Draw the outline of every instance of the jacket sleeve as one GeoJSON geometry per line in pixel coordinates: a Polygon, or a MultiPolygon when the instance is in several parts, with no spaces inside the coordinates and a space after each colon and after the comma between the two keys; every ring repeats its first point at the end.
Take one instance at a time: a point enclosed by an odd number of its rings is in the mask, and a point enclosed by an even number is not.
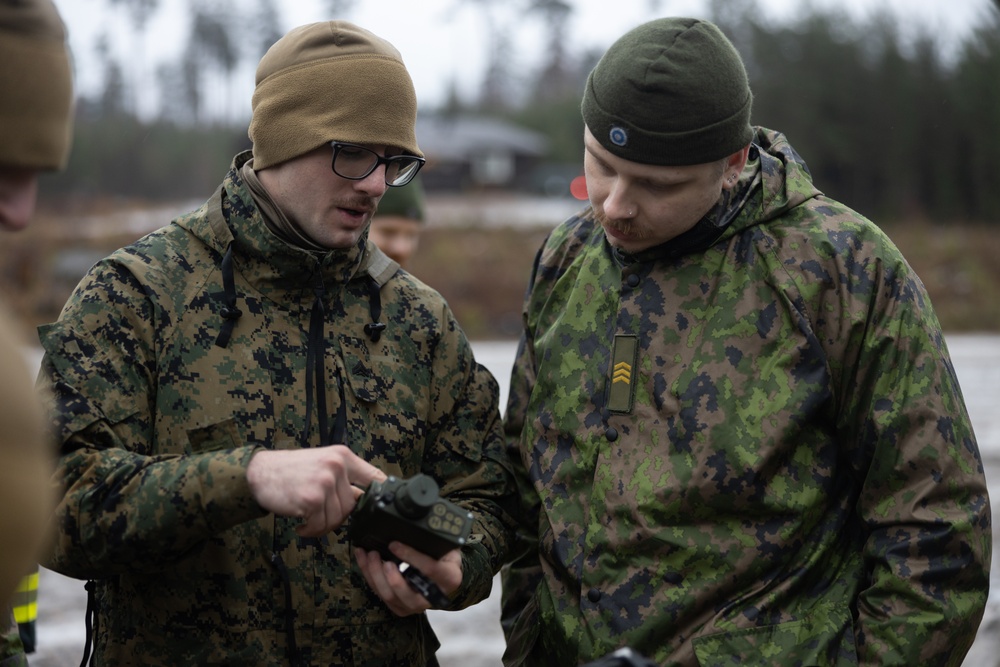
{"type": "Polygon", "coordinates": [[[521,437],[528,416],[527,410],[535,383],[535,361],[532,325],[529,320],[529,306],[537,283],[539,266],[545,245],[536,255],[526,295],[523,316],[524,326],[511,375],[509,394],[504,420],[504,431],[507,450],[513,466],[519,501],[516,541],[511,560],[502,570],[501,623],[506,639],[510,645],[516,625],[524,633],[524,623],[531,623],[527,616],[518,622],[524,611],[534,607],[532,601],[536,590],[543,578],[539,555],[539,533],[540,499],[529,477],[522,454],[521,437]]]}
{"type": "Polygon", "coordinates": [[[526,415],[526,408],[533,384],[533,355],[529,340],[524,336],[520,341],[511,379],[511,386],[504,426],[508,450],[512,463],[518,490],[519,507],[517,515],[519,520],[512,560],[502,569],[501,623],[505,636],[509,643],[521,614],[530,606],[536,590],[542,579],[542,573],[538,550],[540,501],[537,493],[533,486],[522,458],[519,442],[526,415]]]}
{"type": "Polygon", "coordinates": [[[513,537],[515,500],[512,472],[503,444],[498,402],[499,391],[496,380],[489,371],[475,360],[471,346],[446,305],[441,320],[445,326],[437,346],[432,394],[433,413],[428,437],[429,447],[423,463],[423,471],[441,481],[441,495],[470,511],[475,516],[470,543],[463,548],[463,578],[461,588],[453,595],[450,609],[457,610],[477,603],[489,596],[494,577],[509,554],[513,537]]]}
{"type": "Polygon", "coordinates": [[[860,664],[958,665],[975,638],[987,598],[991,552],[990,506],[981,458],[943,335],[922,284],[887,240],[871,260],[855,266],[853,273],[842,269],[844,288],[837,291],[841,312],[849,311],[837,332],[827,329],[823,337],[836,351],[830,357],[839,407],[837,426],[849,463],[861,488],[855,510],[866,531],[863,559],[868,565],[868,585],[859,595],[855,633],[860,664]]]}
{"type": "Polygon", "coordinates": [[[265,514],[250,495],[244,471],[255,449],[250,446],[196,455],[153,455],[156,363],[154,359],[156,314],[141,284],[123,267],[107,261],[97,265],[74,292],[56,323],[39,328],[44,355],[38,383],[50,402],[49,407],[61,449],[53,481],[62,489],[55,515],[55,541],[45,565],[70,577],[95,578],[131,571],[154,571],[177,559],[219,531],[265,514]]]}

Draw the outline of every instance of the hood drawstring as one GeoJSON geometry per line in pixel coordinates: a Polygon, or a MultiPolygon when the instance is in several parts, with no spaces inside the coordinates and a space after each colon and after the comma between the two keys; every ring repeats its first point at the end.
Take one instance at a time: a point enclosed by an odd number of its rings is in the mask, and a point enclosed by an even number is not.
{"type": "Polygon", "coordinates": [[[343,381],[338,382],[340,397],[340,402],[330,439],[331,443],[342,444],[346,444],[346,402],[343,381]]]}
{"type": "Polygon", "coordinates": [[[87,594],[87,605],[85,613],[85,641],[84,652],[80,667],[87,667],[89,662],[90,667],[94,666],[96,655],[96,651],[94,650],[95,638],[99,630],[99,619],[97,611],[96,594],[95,596],[96,585],[95,581],[91,580],[86,582],[85,587],[87,594]]]}
{"type": "Polygon", "coordinates": [[[285,613],[284,618],[286,635],[287,635],[289,663],[294,667],[296,667],[301,664],[301,659],[299,655],[294,627],[294,610],[292,602],[292,595],[290,582],[287,569],[279,553],[273,552],[271,556],[271,563],[277,570],[281,579],[283,587],[285,600],[285,613]]]}
{"type": "Polygon", "coordinates": [[[237,306],[237,293],[235,287],[233,264],[233,245],[230,241],[221,264],[224,292],[224,304],[219,314],[225,319],[214,344],[219,347],[227,347],[237,320],[241,317],[242,312],[237,306]]]}
{"type": "MultiPolygon", "coordinates": [[[[328,416],[326,402],[325,357],[326,343],[324,333],[325,308],[323,302],[326,292],[322,281],[317,281],[313,288],[315,296],[311,311],[308,338],[306,369],[306,398],[305,427],[302,438],[302,446],[308,446],[308,435],[311,423],[313,406],[313,392],[315,391],[315,404],[318,414],[320,446],[326,446],[332,444],[346,444],[346,398],[343,378],[338,376],[338,387],[340,395],[339,406],[332,429],[328,429],[328,416]]],[[[373,342],[377,342],[388,325],[378,321],[381,316],[381,308],[380,285],[375,278],[369,276],[369,309],[372,322],[364,326],[364,331],[373,342]]]]}
{"type": "Polygon", "coordinates": [[[380,285],[374,277],[369,276],[369,309],[372,322],[364,326],[364,330],[372,342],[377,342],[380,340],[381,332],[387,328],[386,323],[378,321],[381,316],[381,306],[380,285]]]}
{"type": "Polygon", "coordinates": [[[307,348],[306,371],[306,399],[305,426],[301,443],[303,447],[308,447],[308,436],[311,424],[313,405],[313,390],[316,397],[315,404],[318,414],[320,446],[345,443],[346,433],[346,404],[343,379],[338,376],[338,384],[340,399],[338,410],[332,429],[327,427],[329,419],[327,411],[325,361],[326,342],[324,332],[325,309],[323,302],[325,287],[321,281],[317,281],[313,288],[315,296],[311,310],[307,348]]]}
{"type": "Polygon", "coordinates": [[[305,423],[301,445],[308,448],[308,436],[311,428],[314,390],[316,395],[315,404],[318,410],[320,446],[330,445],[327,429],[328,417],[326,405],[325,348],[325,338],[323,334],[323,327],[325,312],[323,301],[325,294],[325,287],[320,279],[313,286],[314,298],[311,310],[306,355],[306,400],[305,423]]]}

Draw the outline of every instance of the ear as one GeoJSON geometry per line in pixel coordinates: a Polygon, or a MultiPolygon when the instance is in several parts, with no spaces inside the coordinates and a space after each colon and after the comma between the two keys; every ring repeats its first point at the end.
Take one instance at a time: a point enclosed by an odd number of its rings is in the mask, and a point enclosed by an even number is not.
{"type": "Polygon", "coordinates": [[[747,162],[750,149],[750,144],[748,144],[738,151],[725,158],[725,166],[722,177],[723,185],[723,189],[730,189],[734,187],[738,184],[740,176],[747,162]]]}

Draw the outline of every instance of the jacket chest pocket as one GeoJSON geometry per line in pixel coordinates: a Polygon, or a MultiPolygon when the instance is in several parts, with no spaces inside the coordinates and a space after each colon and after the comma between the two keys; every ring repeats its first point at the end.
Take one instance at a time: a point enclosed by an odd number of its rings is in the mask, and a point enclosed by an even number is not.
{"type": "Polygon", "coordinates": [[[242,363],[238,355],[228,355],[221,358],[195,360],[159,384],[156,434],[161,438],[157,444],[158,453],[190,454],[236,448],[252,443],[268,443],[275,439],[275,402],[283,399],[276,393],[266,364],[242,363]]]}
{"type": "Polygon", "coordinates": [[[366,340],[342,335],[340,342],[346,380],[345,398],[348,402],[348,433],[353,449],[366,459],[372,460],[375,456],[409,474],[418,470],[426,436],[430,378],[426,365],[413,362],[415,355],[408,355],[387,342],[369,344],[366,340]]]}
{"type": "Polygon", "coordinates": [[[245,444],[239,430],[237,423],[233,417],[219,422],[193,428],[187,430],[187,437],[190,453],[200,453],[237,448],[245,444]]]}
{"type": "Polygon", "coordinates": [[[365,404],[375,404],[383,402],[384,394],[384,389],[376,374],[368,348],[363,340],[348,336],[342,336],[340,341],[347,378],[347,383],[354,396],[361,402],[365,404]]]}

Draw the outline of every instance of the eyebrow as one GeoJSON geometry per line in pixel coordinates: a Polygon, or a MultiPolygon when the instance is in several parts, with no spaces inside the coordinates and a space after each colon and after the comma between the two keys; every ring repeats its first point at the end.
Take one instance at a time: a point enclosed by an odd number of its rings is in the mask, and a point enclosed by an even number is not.
{"type": "MultiPolygon", "coordinates": [[[[673,187],[685,183],[688,179],[683,177],[677,178],[673,176],[652,176],[644,174],[630,174],[626,173],[625,176],[635,183],[646,186],[667,187],[673,187]]],[[[588,150],[593,159],[601,166],[618,174],[623,175],[621,171],[594,153],[588,150]]]]}

